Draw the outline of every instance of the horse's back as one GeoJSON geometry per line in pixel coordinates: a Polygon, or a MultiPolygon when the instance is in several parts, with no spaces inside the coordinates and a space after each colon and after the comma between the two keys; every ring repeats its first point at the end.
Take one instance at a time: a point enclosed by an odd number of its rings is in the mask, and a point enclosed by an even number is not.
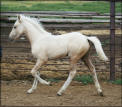
{"type": "Polygon", "coordinates": [[[88,43],[87,36],[83,35],[80,33],[79,32],[72,32],[71,35],[69,36],[69,44],[68,44],[68,49],[70,54],[71,53],[71,54],[78,54],[83,52],[84,53],[87,52],[90,46],[89,46],[89,42],[88,43]],[[70,37],[71,36],[71,37],[70,37]]]}

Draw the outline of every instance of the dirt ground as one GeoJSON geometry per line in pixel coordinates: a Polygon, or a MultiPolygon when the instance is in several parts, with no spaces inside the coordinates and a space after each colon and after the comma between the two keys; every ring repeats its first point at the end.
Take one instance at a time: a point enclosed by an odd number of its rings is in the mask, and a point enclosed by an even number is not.
{"type": "Polygon", "coordinates": [[[10,81],[2,81],[1,88],[1,104],[5,106],[121,106],[121,85],[115,85],[110,83],[104,82],[101,83],[104,93],[104,97],[97,95],[94,84],[84,85],[81,83],[74,81],[71,84],[62,96],[57,96],[56,94],[59,89],[64,82],[65,81],[61,81],[57,83],[55,82],[52,83],[52,86],[48,86],[40,84],[39,83],[37,90],[35,90],[35,92],[31,94],[26,94],[27,90],[31,87],[32,83],[33,82],[27,81],[14,80],[10,81]]]}

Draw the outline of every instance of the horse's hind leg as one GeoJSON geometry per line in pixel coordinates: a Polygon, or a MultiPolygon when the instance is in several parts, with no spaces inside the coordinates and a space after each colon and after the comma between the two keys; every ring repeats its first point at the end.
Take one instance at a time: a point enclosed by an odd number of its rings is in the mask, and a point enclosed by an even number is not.
{"type": "Polygon", "coordinates": [[[96,71],[94,66],[91,61],[89,54],[89,52],[87,55],[83,57],[83,61],[84,61],[86,65],[93,74],[93,75],[95,86],[97,90],[99,95],[102,96],[103,96],[102,90],[98,81],[96,71]]]}

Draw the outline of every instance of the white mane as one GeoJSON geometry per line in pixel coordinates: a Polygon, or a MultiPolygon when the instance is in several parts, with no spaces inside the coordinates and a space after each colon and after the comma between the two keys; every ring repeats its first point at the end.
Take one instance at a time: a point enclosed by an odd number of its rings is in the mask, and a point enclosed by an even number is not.
{"type": "Polygon", "coordinates": [[[31,18],[27,16],[21,15],[21,18],[27,21],[37,28],[40,32],[41,30],[41,33],[45,33],[50,34],[52,33],[47,32],[39,21],[35,18],[31,18]]]}

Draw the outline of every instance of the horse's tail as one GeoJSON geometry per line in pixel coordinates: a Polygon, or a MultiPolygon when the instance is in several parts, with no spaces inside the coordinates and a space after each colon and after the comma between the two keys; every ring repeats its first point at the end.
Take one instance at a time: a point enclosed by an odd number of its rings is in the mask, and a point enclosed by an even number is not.
{"type": "Polygon", "coordinates": [[[100,40],[96,37],[87,37],[88,39],[89,40],[94,44],[96,51],[98,55],[101,60],[107,61],[108,59],[104,52],[102,47],[101,44],[100,40]]]}

